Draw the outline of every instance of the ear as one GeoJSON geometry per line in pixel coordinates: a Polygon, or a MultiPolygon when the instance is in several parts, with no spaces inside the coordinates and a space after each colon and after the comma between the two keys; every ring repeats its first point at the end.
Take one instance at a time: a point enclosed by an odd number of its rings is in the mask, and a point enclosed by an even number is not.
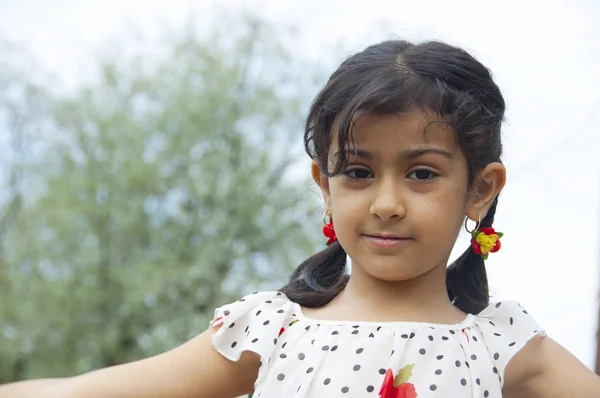
{"type": "Polygon", "coordinates": [[[473,189],[469,196],[469,201],[467,205],[466,214],[469,219],[477,221],[478,215],[483,219],[487,214],[495,197],[500,193],[504,186],[506,181],[506,168],[500,162],[494,162],[489,164],[479,173],[473,189]]]}
{"type": "Polygon", "coordinates": [[[314,159],[311,165],[311,172],[314,182],[320,187],[324,200],[326,209],[330,209],[331,207],[330,193],[329,186],[329,180],[327,176],[323,174],[319,165],[314,159]]]}

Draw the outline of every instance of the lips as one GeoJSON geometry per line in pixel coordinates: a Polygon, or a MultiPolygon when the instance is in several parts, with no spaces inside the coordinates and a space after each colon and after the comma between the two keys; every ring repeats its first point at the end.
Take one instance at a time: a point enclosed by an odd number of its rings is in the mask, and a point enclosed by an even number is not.
{"type": "Polygon", "coordinates": [[[397,235],[385,234],[365,234],[365,236],[374,237],[372,238],[389,239],[409,239],[409,238],[397,235]]]}
{"type": "Polygon", "coordinates": [[[372,235],[364,235],[369,242],[373,245],[377,247],[382,247],[386,248],[399,246],[409,241],[411,239],[409,238],[396,235],[378,234],[372,235]]]}

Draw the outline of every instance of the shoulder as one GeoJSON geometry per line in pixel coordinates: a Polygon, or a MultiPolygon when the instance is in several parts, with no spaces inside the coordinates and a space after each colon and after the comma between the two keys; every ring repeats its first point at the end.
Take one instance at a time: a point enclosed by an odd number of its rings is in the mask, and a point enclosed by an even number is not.
{"type": "Polygon", "coordinates": [[[506,371],[506,383],[504,391],[505,395],[510,398],[562,397],[567,396],[572,396],[580,398],[591,398],[600,396],[600,378],[564,348],[547,336],[541,336],[534,339],[516,355],[506,371]]]}
{"type": "Polygon", "coordinates": [[[580,398],[600,397],[600,378],[595,375],[570,353],[546,335],[546,333],[524,307],[514,301],[503,301],[491,304],[476,317],[476,324],[480,328],[490,353],[504,374],[503,387],[503,396],[511,398],[524,398],[576,396],[580,398]]]}
{"type": "Polygon", "coordinates": [[[262,364],[269,362],[278,346],[278,340],[281,335],[290,324],[294,323],[296,304],[288,299],[283,293],[276,291],[268,291],[250,294],[232,303],[224,305],[216,309],[210,325],[213,329],[219,329],[212,335],[211,342],[213,347],[220,355],[232,361],[238,361],[244,352],[255,353],[260,359],[257,383],[264,377],[264,368],[262,364]]]}
{"type": "Polygon", "coordinates": [[[528,311],[515,301],[500,301],[491,304],[478,314],[475,319],[475,325],[480,331],[491,357],[493,358],[495,368],[498,370],[502,384],[510,381],[505,379],[509,376],[505,375],[507,367],[514,357],[537,336],[545,336],[546,332],[542,329],[528,311]]]}

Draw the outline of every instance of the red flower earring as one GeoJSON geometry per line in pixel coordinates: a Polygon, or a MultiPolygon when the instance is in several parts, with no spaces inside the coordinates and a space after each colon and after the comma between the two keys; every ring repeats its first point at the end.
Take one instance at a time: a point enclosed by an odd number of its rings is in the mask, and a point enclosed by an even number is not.
{"type": "Polygon", "coordinates": [[[474,252],[485,260],[487,260],[489,253],[497,252],[501,247],[500,239],[504,233],[495,231],[493,227],[488,227],[480,228],[481,223],[481,219],[478,213],[478,220],[474,229],[470,231],[467,226],[468,216],[465,220],[465,228],[472,238],[471,241],[471,245],[474,252]]]}
{"type": "Polygon", "coordinates": [[[337,237],[335,231],[332,217],[329,213],[332,211],[328,209],[324,212],[323,217],[323,222],[324,226],[322,232],[323,230],[323,235],[328,239],[326,244],[329,246],[330,245],[336,241],[337,241],[337,237]],[[329,215],[329,222],[327,222],[327,218],[329,215]]]}

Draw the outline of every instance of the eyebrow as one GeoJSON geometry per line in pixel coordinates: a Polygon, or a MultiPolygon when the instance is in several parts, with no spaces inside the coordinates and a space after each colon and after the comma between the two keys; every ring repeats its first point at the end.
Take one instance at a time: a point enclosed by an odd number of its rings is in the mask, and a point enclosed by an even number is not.
{"type": "MultiPolygon", "coordinates": [[[[451,159],[454,157],[452,153],[441,149],[435,148],[421,148],[417,149],[408,149],[398,152],[397,157],[398,159],[407,160],[412,160],[425,155],[429,154],[440,155],[446,158],[451,159]]],[[[380,156],[375,152],[370,151],[361,149],[347,149],[342,152],[347,156],[355,156],[367,159],[372,159],[380,156]]],[[[340,151],[338,151],[333,155],[334,159],[340,157],[340,151]]]]}

